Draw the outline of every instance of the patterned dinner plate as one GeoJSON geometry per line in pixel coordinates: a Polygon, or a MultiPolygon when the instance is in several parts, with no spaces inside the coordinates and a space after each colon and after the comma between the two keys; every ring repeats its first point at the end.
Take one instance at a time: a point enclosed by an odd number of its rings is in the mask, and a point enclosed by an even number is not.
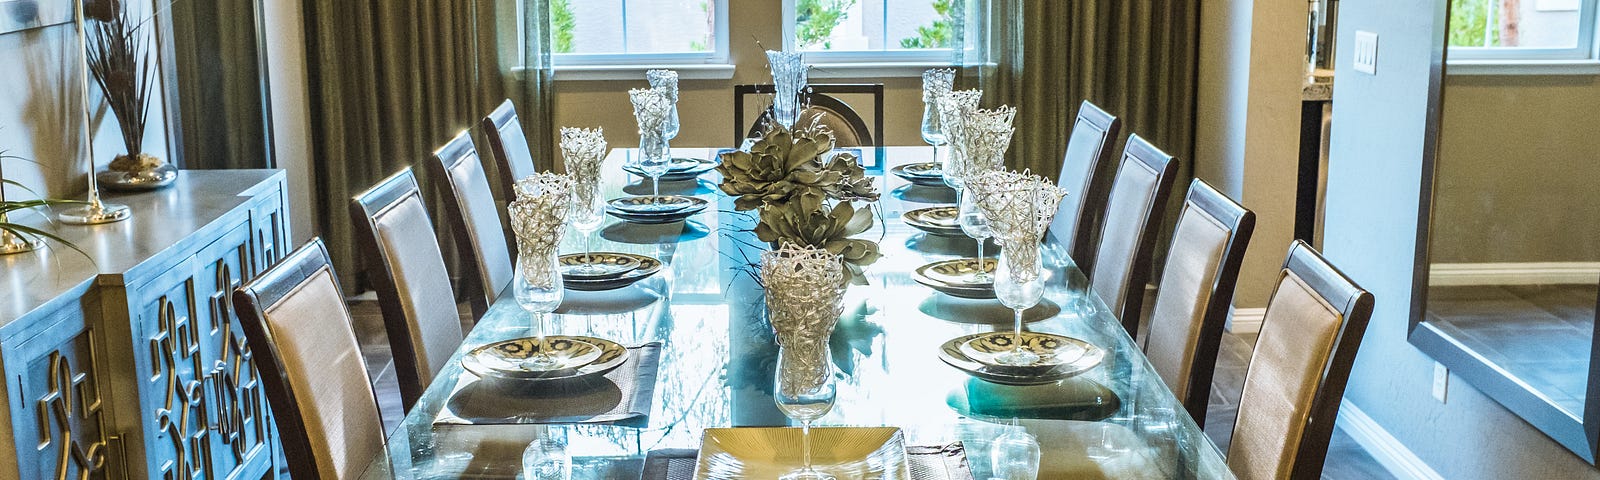
{"type": "MultiPolygon", "coordinates": [[[[659,260],[648,256],[624,253],[606,252],[592,255],[603,255],[626,256],[631,257],[637,262],[636,267],[617,276],[606,278],[579,278],[563,276],[563,284],[566,289],[581,291],[596,291],[611,290],[628,286],[650,277],[660,271],[663,265],[659,260]]],[[[573,256],[582,257],[582,253],[562,256],[561,261],[565,264],[568,259],[573,256]]]]}
{"type": "Polygon", "coordinates": [[[552,335],[542,339],[535,337],[518,338],[491,343],[470,350],[461,359],[463,368],[480,377],[525,380],[559,380],[579,378],[605,373],[621,365],[627,358],[627,349],[612,341],[592,337],[552,335]],[[527,366],[525,361],[541,353],[546,351],[560,362],[555,367],[538,369],[527,366]]]}
{"type": "Polygon", "coordinates": [[[931,186],[944,186],[942,168],[939,163],[933,162],[900,165],[890,169],[891,173],[916,185],[931,186]]]}
{"type": "MultiPolygon", "coordinates": [[[[668,171],[660,177],[660,181],[681,181],[694,179],[705,173],[714,169],[720,164],[714,160],[687,158],[674,158],[670,164],[668,171]]],[[[648,178],[644,171],[632,164],[626,164],[622,167],[627,172],[640,177],[648,178]]]]}
{"type": "Polygon", "coordinates": [[[682,221],[704,210],[709,206],[709,202],[698,197],[672,195],[659,197],[649,196],[625,197],[608,201],[606,213],[632,223],[647,224],[662,224],[682,221]],[[662,206],[651,206],[658,197],[662,206]]]}
{"type": "Polygon", "coordinates": [[[637,256],[628,254],[605,252],[593,252],[563,255],[559,257],[563,279],[568,281],[575,280],[600,280],[618,277],[639,268],[641,262],[637,256]]]}
{"type": "Polygon", "coordinates": [[[993,280],[993,275],[997,267],[997,259],[986,257],[980,260],[976,258],[965,258],[935,262],[920,267],[915,270],[917,274],[930,280],[958,287],[981,288],[992,288],[993,280]]]}
{"type": "Polygon", "coordinates": [[[1099,365],[1107,354],[1104,349],[1079,339],[1041,332],[1022,332],[1022,345],[1044,358],[1038,364],[1026,366],[1001,365],[993,358],[1012,346],[1012,332],[1004,331],[966,335],[949,340],[940,347],[939,358],[947,364],[982,380],[1005,385],[1037,385],[1055,382],[1081,374],[1099,365]]]}
{"type": "Polygon", "coordinates": [[[934,235],[954,237],[966,237],[965,233],[961,230],[958,222],[959,210],[956,206],[935,206],[907,211],[902,214],[902,220],[905,224],[934,235]]]}

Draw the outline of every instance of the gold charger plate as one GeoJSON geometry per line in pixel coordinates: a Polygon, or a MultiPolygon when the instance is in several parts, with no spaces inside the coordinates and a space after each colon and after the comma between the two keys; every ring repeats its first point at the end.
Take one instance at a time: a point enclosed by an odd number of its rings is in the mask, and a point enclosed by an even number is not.
{"type": "MultiPolygon", "coordinates": [[[[694,476],[696,480],[752,479],[775,479],[802,467],[801,449],[803,440],[800,428],[707,428],[704,433],[694,476]]],[[[813,469],[831,474],[838,479],[910,479],[904,436],[898,427],[813,427],[810,433],[813,469]]]]}
{"type": "Polygon", "coordinates": [[[972,258],[962,258],[931,263],[918,268],[914,271],[919,275],[931,280],[954,286],[978,288],[992,288],[993,280],[993,275],[997,267],[997,258],[986,257],[982,259],[972,258]],[[979,272],[988,274],[988,277],[980,279],[979,272]]]}
{"type": "Polygon", "coordinates": [[[1051,383],[1073,377],[1100,365],[1106,354],[1104,349],[1079,339],[1041,332],[1023,332],[1023,345],[1042,357],[1057,357],[1055,350],[1061,350],[1063,361],[1027,366],[1013,366],[1001,365],[991,360],[993,356],[1009,348],[1010,331],[971,334],[951,339],[942,344],[939,351],[940,360],[951,366],[983,380],[1006,385],[1035,385],[1051,383]],[[979,337],[1001,337],[1005,339],[987,339],[979,343],[979,347],[990,350],[979,355],[983,360],[970,357],[963,347],[979,337]]]}
{"type": "MultiPolygon", "coordinates": [[[[649,256],[625,253],[611,252],[604,252],[605,255],[627,256],[635,259],[638,263],[637,267],[617,276],[605,278],[589,278],[563,277],[563,284],[566,289],[582,291],[599,291],[616,289],[628,286],[650,277],[660,271],[663,266],[661,261],[649,256]]],[[[582,256],[582,253],[573,255],[582,256]]]]}
{"type": "Polygon", "coordinates": [[[538,337],[528,337],[505,340],[480,346],[469,351],[461,358],[462,367],[469,372],[484,378],[551,381],[584,378],[604,374],[622,365],[629,356],[628,349],[615,342],[594,337],[553,335],[544,337],[544,343],[540,343],[538,337]],[[562,354],[563,363],[558,368],[543,370],[530,370],[523,367],[522,361],[533,356],[542,348],[550,348],[553,353],[562,354]]]}
{"type": "Polygon", "coordinates": [[[959,212],[957,206],[935,206],[907,211],[902,214],[902,220],[905,224],[935,235],[959,237],[967,237],[958,224],[959,212]]]}
{"type": "Polygon", "coordinates": [[[608,252],[591,252],[562,255],[558,258],[561,268],[561,272],[564,280],[599,280],[618,277],[639,268],[642,262],[638,256],[628,254],[608,252]]]}
{"type": "Polygon", "coordinates": [[[916,185],[944,187],[942,166],[935,162],[924,162],[897,166],[890,169],[891,173],[916,185]]]}

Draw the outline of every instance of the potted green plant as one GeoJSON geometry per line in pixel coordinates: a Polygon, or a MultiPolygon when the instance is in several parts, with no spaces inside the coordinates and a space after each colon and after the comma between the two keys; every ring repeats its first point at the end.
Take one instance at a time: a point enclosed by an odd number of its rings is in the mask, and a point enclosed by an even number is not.
{"type": "Polygon", "coordinates": [[[110,163],[108,171],[100,172],[96,178],[108,188],[116,190],[150,190],[170,185],[176,178],[176,168],[159,157],[144,152],[142,148],[148,114],[152,82],[148,36],[142,29],[151,22],[133,22],[125,1],[100,1],[93,9],[96,22],[88,52],[89,68],[105,97],[108,106],[117,121],[125,150],[110,163]]]}
{"type": "MultiPolygon", "coordinates": [[[[87,203],[79,201],[38,198],[30,200],[12,200],[6,197],[7,186],[25,191],[36,197],[40,196],[31,189],[16,181],[5,177],[4,166],[7,160],[30,161],[24,158],[9,154],[8,150],[0,150],[0,255],[16,254],[32,251],[42,246],[44,240],[51,240],[83,253],[79,247],[53,233],[12,221],[11,214],[40,209],[46,209],[60,205],[74,205],[87,203]]],[[[41,215],[47,219],[53,219],[52,215],[41,215]]]]}

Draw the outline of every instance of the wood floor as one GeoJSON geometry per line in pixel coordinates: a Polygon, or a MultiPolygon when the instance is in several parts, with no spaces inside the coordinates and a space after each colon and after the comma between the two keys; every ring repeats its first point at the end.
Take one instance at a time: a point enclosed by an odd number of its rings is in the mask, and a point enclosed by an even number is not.
{"type": "MultiPolygon", "coordinates": [[[[374,383],[385,425],[386,431],[391,431],[403,417],[390,349],[383,328],[382,317],[375,301],[356,300],[349,302],[359,342],[374,383]]],[[[1205,430],[1225,453],[1228,445],[1246,370],[1255,339],[1254,335],[1238,336],[1230,333],[1224,335],[1215,374],[1205,430]]],[[[1342,430],[1336,430],[1326,461],[1322,479],[1372,480],[1394,478],[1342,430]]],[[[470,328],[471,318],[464,306],[459,310],[464,328],[470,328]]]]}

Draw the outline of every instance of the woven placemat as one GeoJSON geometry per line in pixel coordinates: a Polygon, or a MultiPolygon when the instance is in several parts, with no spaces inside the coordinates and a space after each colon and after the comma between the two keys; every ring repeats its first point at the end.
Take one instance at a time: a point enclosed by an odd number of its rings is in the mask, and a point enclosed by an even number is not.
{"type": "MultiPolygon", "coordinates": [[[[972,480],[963,444],[959,441],[943,446],[907,446],[907,456],[912,480],[972,480]]],[[[662,449],[649,451],[644,464],[641,480],[692,480],[696,469],[698,452],[694,449],[662,449]]]]}
{"type": "Polygon", "coordinates": [[[651,343],[629,349],[629,359],[621,366],[601,377],[571,382],[532,382],[508,380],[484,380],[469,373],[463,373],[449,399],[433,422],[435,426],[545,424],[612,424],[637,427],[646,427],[653,400],[659,364],[660,343],[651,343]]]}

